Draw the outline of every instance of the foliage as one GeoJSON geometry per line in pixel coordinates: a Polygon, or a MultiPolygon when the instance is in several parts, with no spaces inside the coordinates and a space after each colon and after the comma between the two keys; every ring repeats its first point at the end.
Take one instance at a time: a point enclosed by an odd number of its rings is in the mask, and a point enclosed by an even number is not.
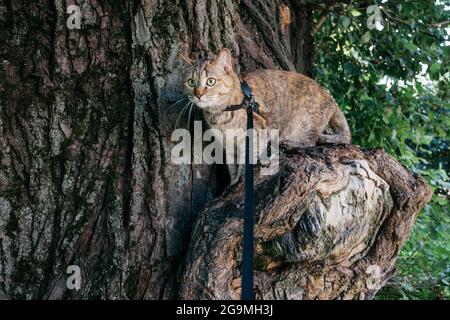
{"type": "Polygon", "coordinates": [[[397,265],[397,275],[378,295],[378,299],[450,299],[450,269],[449,208],[450,186],[448,173],[450,166],[450,118],[449,87],[450,21],[450,3],[441,1],[389,1],[353,1],[326,7],[320,2],[313,4],[316,23],[324,20],[315,35],[316,53],[315,60],[317,80],[329,89],[346,114],[352,129],[355,143],[365,147],[382,147],[411,170],[425,178],[432,187],[434,192],[432,200],[421,213],[410,238],[402,250],[397,265]],[[367,14],[367,7],[376,4],[381,5],[382,27],[369,29],[367,21],[373,11],[373,6],[367,14]],[[438,22],[448,22],[442,26],[438,22]]]}

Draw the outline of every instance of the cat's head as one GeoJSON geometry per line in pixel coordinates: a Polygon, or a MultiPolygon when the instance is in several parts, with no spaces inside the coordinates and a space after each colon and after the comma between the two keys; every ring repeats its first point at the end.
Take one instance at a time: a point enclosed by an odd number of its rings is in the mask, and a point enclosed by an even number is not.
{"type": "Polygon", "coordinates": [[[237,77],[232,68],[231,53],[228,49],[222,49],[217,55],[215,59],[204,59],[193,62],[185,71],[183,82],[184,90],[190,101],[196,104],[197,106],[206,111],[226,106],[230,99],[234,90],[236,90],[236,84],[235,82],[237,77]]]}

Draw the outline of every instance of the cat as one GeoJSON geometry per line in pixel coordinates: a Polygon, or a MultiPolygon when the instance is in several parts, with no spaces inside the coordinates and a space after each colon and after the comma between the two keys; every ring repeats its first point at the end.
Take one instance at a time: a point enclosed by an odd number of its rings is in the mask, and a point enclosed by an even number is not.
{"type": "MultiPolygon", "coordinates": [[[[195,62],[184,57],[191,65],[185,70],[183,85],[187,98],[202,110],[206,121],[210,126],[219,129],[225,137],[225,143],[231,143],[226,135],[227,129],[246,129],[246,111],[242,109],[234,111],[226,111],[226,106],[241,104],[245,98],[241,90],[241,81],[245,80],[251,89],[256,101],[260,104],[259,112],[254,114],[254,129],[262,128],[279,129],[279,141],[293,146],[304,147],[309,147],[324,143],[343,144],[351,144],[351,134],[346,118],[334,100],[327,91],[312,79],[297,72],[277,70],[262,69],[240,76],[234,72],[232,65],[232,58],[230,50],[225,48],[220,51],[215,58],[201,59],[195,62]],[[324,134],[326,127],[333,129],[334,134],[324,134]]],[[[236,144],[239,149],[237,153],[241,158],[228,166],[232,185],[238,182],[244,171],[243,156],[245,157],[245,130],[237,138],[236,144]]]]}

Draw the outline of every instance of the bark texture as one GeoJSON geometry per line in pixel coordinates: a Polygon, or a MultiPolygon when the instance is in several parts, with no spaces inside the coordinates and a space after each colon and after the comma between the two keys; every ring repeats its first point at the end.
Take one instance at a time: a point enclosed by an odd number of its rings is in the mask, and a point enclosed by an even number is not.
{"type": "MultiPolygon", "coordinates": [[[[172,299],[179,296],[191,298],[208,296],[204,290],[211,290],[211,296],[235,297],[228,287],[206,289],[204,274],[194,281],[192,290],[175,277],[181,268],[190,279],[196,275],[182,266],[185,260],[189,266],[193,263],[201,229],[206,227],[204,214],[195,226],[189,258],[185,258],[193,224],[202,208],[223,190],[228,180],[220,166],[192,165],[175,165],[170,162],[171,133],[181,112],[181,124],[187,123],[188,113],[183,111],[180,77],[183,65],[177,53],[196,58],[226,46],[234,51],[236,68],[244,72],[260,68],[282,68],[312,74],[311,11],[303,1],[254,0],[211,0],[183,1],[161,0],[134,1],[82,0],[0,1],[0,297],[38,299],[111,298],[128,299],[172,299]],[[67,6],[78,3],[82,14],[81,31],[66,28],[67,6]],[[81,291],[68,290],[66,286],[68,265],[79,265],[82,272],[81,291]]],[[[390,247],[392,241],[398,247],[402,241],[390,237],[399,227],[404,237],[420,204],[418,198],[413,206],[396,211],[396,224],[390,224],[375,239],[390,247]]],[[[288,233],[302,214],[293,214],[294,208],[279,208],[264,224],[274,228],[259,232],[268,239],[288,233]],[[294,219],[286,225],[288,215],[294,219]]],[[[287,272],[278,274],[283,281],[277,282],[278,298],[294,297],[295,281],[287,278],[305,279],[305,271],[287,272]]],[[[388,195],[375,193],[374,197],[386,209],[372,208],[368,216],[354,212],[368,221],[382,221],[390,207],[400,206],[402,202],[387,202],[388,195]]],[[[277,255],[294,266],[304,254],[281,241],[287,247],[277,255]]],[[[330,244],[325,248],[310,248],[309,258],[329,257],[330,244]]],[[[372,241],[377,230],[369,228],[359,242],[372,241]]],[[[298,232],[291,235],[293,243],[308,245],[298,232]]],[[[235,220],[231,240],[238,241],[239,220],[235,220]]],[[[344,273],[337,281],[344,286],[353,277],[344,273]]],[[[299,190],[308,190],[312,185],[296,179],[299,190]]],[[[393,264],[396,252],[385,251],[393,256],[383,257],[393,264]]],[[[228,270],[235,269],[236,259],[230,259],[228,270]]],[[[397,175],[413,178],[403,168],[397,175]]],[[[270,296],[267,290],[259,289],[262,296],[270,296]]],[[[223,210],[218,220],[223,222],[226,214],[223,210]]],[[[215,221],[210,227],[221,232],[215,221]]],[[[200,115],[193,111],[192,117],[200,120],[200,115]]],[[[295,177],[286,171],[286,177],[295,177]]]]}
{"type": "MultiPolygon", "coordinates": [[[[419,211],[430,198],[432,192],[423,180],[410,172],[380,149],[364,150],[356,146],[339,145],[286,151],[282,156],[278,173],[270,176],[257,172],[255,179],[256,216],[255,235],[256,256],[255,291],[256,299],[371,299],[394,273],[396,257],[411,230],[419,211]]],[[[184,270],[180,278],[182,299],[240,299],[240,268],[243,221],[243,183],[230,192],[217,199],[200,214],[195,224],[184,270]]]]}

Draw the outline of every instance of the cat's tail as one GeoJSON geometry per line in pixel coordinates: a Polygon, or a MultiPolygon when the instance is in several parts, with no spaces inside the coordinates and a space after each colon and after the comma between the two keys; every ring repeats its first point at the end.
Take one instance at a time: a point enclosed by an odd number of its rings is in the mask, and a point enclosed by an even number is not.
{"type": "Polygon", "coordinates": [[[319,136],[318,143],[325,144],[325,143],[340,144],[340,143],[345,144],[351,144],[351,135],[349,126],[345,117],[342,111],[337,107],[335,112],[331,118],[329,122],[329,126],[337,133],[333,134],[320,134],[319,136]]]}

